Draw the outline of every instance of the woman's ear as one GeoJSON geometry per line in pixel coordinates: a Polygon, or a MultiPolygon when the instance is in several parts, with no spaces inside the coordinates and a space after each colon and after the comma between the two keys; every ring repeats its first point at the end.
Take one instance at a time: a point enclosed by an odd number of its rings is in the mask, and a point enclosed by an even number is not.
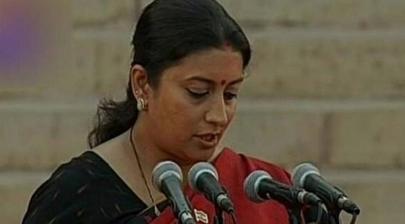
{"type": "Polygon", "coordinates": [[[146,100],[147,96],[148,98],[149,90],[148,76],[147,72],[144,67],[138,64],[135,64],[131,69],[131,75],[130,73],[131,79],[131,86],[133,95],[138,99],[140,97],[144,98],[146,100]]]}

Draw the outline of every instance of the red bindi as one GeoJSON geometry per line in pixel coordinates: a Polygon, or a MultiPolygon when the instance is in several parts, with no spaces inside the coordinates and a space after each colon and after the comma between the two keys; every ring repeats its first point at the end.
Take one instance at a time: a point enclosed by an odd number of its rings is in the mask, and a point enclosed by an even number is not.
{"type": "Polygon", "coordinates": [[[222,86],[224,86],[226,82],[225,80],[222,80],[221,83],[222,86]]]}

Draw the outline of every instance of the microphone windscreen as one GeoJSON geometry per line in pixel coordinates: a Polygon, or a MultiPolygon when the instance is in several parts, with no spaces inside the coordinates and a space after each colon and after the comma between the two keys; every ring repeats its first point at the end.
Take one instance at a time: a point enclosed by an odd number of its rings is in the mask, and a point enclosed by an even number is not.
{"type": "Polygon", "coordinates": [[[267,171],[260,170],[256,170],[248,175],[244,182],[244,190],[247,197],[252,201],[257,202],[262,202],[266,200],[259,196],[259,186],[260,182],[264,179],[272,179],[271,175],[266,172],[267,171]]]}
{"type": "Polygon", "coordinates": [[[292,178],[294,186],[296,186],[304,188],[304,186],[305,178],[308,176],[306,175],[313,174],[320,175],[320,173],[318,169],[313,165],[310,163],[302,163],[294,168],[292,174],[292,178]]]}
{"type": "Polygon", "coordinates": [[[170,176],[173,176],[177,178],[181,183],[183,178],[181,168],[175,163],[171,161],[164,161],[159,163],[154,167],[154,168],[152,172],[152,181],[153,185],[156,189],[161,190],[162,185],[162,181],[166,178],[170,176]]]}
{"type": "Polygon", "coordinates": [[[201,162],[194,164],[188,173],[188,178],[189,184],[193,190],[197,190],[198,192],[198,188],[197,184],[198,180],[202,174],[209,174],[213,176],[217,181],[218,179],[218,174],[214,166],[211,164],[207,162],[201,162]]]}

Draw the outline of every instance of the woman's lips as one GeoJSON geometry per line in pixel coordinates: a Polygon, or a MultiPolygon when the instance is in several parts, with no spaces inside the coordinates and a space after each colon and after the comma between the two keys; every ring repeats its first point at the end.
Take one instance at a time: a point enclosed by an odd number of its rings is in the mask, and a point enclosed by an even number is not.
{"type": "Polygon", "coordinates": [[[216,146],[218,142],[219,136],[218,134],[205,134],[203,135],[196,135],[196,137],[204,147],[210,148],[216,146]]]}

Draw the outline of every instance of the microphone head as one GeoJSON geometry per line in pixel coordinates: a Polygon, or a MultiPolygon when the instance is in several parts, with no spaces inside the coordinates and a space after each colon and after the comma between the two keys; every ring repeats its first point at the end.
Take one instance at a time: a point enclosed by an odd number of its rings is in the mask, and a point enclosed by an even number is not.
{"type": "Polygon", "coordinates": [[[272,178],[270,174],[265,171],[261,170],[257,170],[249,174],[249,176],[245,179],[244,184],[244,190],[246,195],[250,200],[258,203],[267,200],[259,196],[259,185],[262,180],[266,179],[271,180],[272,178]]]}
{"type": "Polygon", "coordinates": [[[192,189],[196,191],[199,191],[197,184],[199,177],[203,174],[207,174],[212,175],[217,181],[218,179],[218,175],[217,171],[214,166],[207,162],[198,162],[192,166],[188,173],[188,178],[189,184],[192,189]]]}
{"type": "Polygon", "coordinates": [[[320,176],[320,173],[318,169],[313,164],[309,163],[301,163],[293,169],[292,176],[294,186],[298,186],[299,187],[304,188],[305,180],[308,175],[313,174],[320,176]]]}
{"type": "Polygon", "coordinates": [[[175,163],[171,161],[164,161],[159,163],[154,167],[154,168],[152,172],[152,182],[154,187],[160,191],[161,191],[162,187],[162,181],[168,177],[172,176],[176,178],[181,182],[182,182],[183,178],[181,168],[175,163]]]}

